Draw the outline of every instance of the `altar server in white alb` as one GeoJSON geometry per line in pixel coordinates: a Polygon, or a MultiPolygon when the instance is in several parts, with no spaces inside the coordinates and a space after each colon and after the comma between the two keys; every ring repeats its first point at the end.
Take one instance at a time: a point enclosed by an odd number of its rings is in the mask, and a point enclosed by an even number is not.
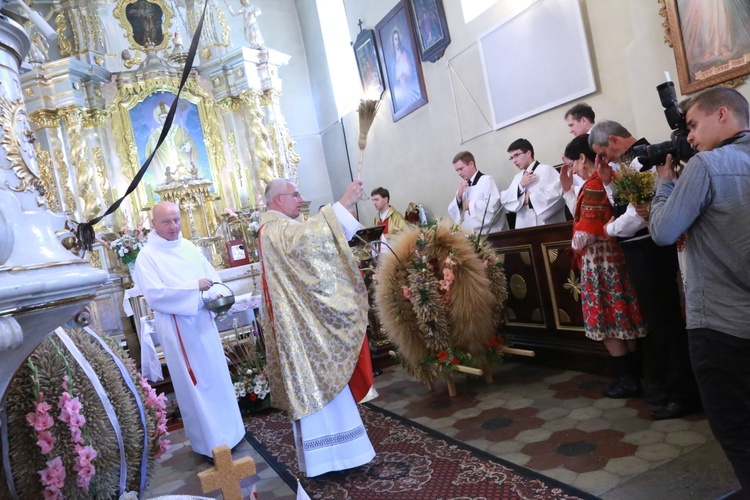
{"type": "Polygon", "coordinates": [[[500,204],[500,195],[493,177],[477,170],[473,154],[467,151],[462,151],[453,158],[453,165],[457,174],[461,177],[462,181],[448,208],[448,213],[453,220],[467,231],[484,235],[505,230],[508,228],[506,215],[500,204]]]}
{"type": "Polygon", "coordinates": [[[205,308],[201,293],[208,290],[221,279],[199,249],[191,242],[183,238],[180,231],[181,219],[179,208],[171,202],[159,202],[153,209],[153,231],[149,234],[147,243],[136,259],[134,279],[154,313],[155,320],[187,436],[194,452],[211,457],[213,447],[227,444],[231,449],[242,440],[245,433],[219,334],[214,321],[214,314],[205,308]]]}
{"type": "Polygon", "coordinates": [[[342,199],[333,205],[327,205],[305,222],[297,221],[304,200],[293,182],[286,179],[273,179],[267,186],[264,197],[269,210],[261,215],[259,237],[264,298],[261,318],[266,346],[268,375],[273,405],[286,411],[293,425],[299,468],[309,477],[360,466],[371,461],[375,455],[356,404],[374,398],[372,366],[366,332],[368,307],[367,292],[355,258],[347,242],[361,226],[349,212],[362,195],[362,182],[357,179],[348,186],[342,199]]]}
{"type": "Polygon", "coordinates": [[[550,165],[542,164],[535,160],[533,145],[526,139],[516,139],[508,148],[509,158],[520,171],[516,175],[508,188],[501,193],[501,200],[506,210],[516,213],[515,229],[519,229],[557,223],[565,221],[565,203],[562,196],[562,188],[557,170],[550,165]]]}

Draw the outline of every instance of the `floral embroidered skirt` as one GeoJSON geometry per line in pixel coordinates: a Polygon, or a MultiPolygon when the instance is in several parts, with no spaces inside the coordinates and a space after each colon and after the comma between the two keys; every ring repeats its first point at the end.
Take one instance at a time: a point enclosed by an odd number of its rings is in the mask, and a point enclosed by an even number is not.
{"type": "Polygon", "coordinates": [[[586,337],[598,341],[611,338],[626,340],[646,336],[646,330],[638,302],[625,270],[623,253],[618,245],[608,240],[599,240],[586,247],[581,257],[581,296],[585,333],[586,337]]]}

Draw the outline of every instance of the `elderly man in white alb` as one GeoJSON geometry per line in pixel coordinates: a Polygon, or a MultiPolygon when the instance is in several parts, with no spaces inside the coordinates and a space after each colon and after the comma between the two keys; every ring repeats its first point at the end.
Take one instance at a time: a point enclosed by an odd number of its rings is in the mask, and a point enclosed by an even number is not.
{"type": "Polygon", "coordinates": [[[134,279],[153,311],[175,393],[182,417],[186,434],[194,452],[211,457],[213,447],[227,444],[231,449],[243,439],[245,432],[220,337],[214,321],[214,314],[205,308],[200,293],[208,290],[221,279],[203,254],[193,243],[183,238],[180,231],[181,219],[179,208],[171,202],[159,202],[153,209],[153,231],[149,234],[147,243],[136,259],[134,279]]]}
{"type": "Polygon", "coordinates": [[[487,234],[506,230],[508,226],[504,211],[500,205],[500,195],[493,177],[477,170],[473,154],[467,151],[462,151],[453,158],[453,165],[457,174],[461,177],[462,181],[448,208],[448,213],[453,220],[468,232],[487,234]]]}
{"type": "Polygon", "coordinates": [[[566,221],[562,187],[557,170],[552,166],[540,163],[534,159],[534,148],[527,139],[516,139],[508,148],[510,159],[520,171],[516,175],[508,188],[501,193],[501,200],[504,206],[508,211],[517,213],[515,229],[519,229],[557,223],[566,221]]]}
{"type": "Polygon", "coordinates": [[[367,292],[355,258],[347,242],[361,226],[348,210],[356,204],[363,192],[360,179],[352,182],[339,202],[326,206],[305,222],[298,221],[303,199],[294,183],[286,179],[273,179],[266,187],[265,200],[269,210],[261,215],[259,237],[264,297],[261,319],[266,343],[268,377],[273,405],[285,410],[292,422],[300,470],[309,477],[359,466],[371,461],[375,455],[356,404],[375,397],[372,367],[366,334],[368,306],[367,292]]]}

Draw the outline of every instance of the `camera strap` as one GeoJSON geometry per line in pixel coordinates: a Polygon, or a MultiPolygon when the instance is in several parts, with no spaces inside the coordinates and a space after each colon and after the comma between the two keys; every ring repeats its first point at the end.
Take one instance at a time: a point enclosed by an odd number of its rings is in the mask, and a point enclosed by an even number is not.
{"type": "Polygon", "coordinates": [[[733,143],[746,135],[750,133],[750,129],[744,129],[746,130],[742,130],[734,136],[730,138],[724,140],[720,142],[717,146],[717,148],[720,147],[733,143]]]}

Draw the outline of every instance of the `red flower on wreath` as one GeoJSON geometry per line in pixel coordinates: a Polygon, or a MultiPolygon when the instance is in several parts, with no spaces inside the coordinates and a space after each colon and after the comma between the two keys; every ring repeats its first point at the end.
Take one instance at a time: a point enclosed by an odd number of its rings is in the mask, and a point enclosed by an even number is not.
{"type": "Polygon", "coordinates": [[[253,393],[250,393],[249,396],[250,401],[253,402],[257,399],[257,395],[253,393]]]}
{"type": "Polygon", "coordinates": [[[441,352],[438,352],[437,357],[440,362],[446,362],[448,355],[447,351],[443,350],[439,351],[441,352]]]}
{"type": "Polygon", "coordinates": [[[457,357],[453,357],[451,360],[451,364],[456,365],[460,363],[460,361],[457,357]]]}

